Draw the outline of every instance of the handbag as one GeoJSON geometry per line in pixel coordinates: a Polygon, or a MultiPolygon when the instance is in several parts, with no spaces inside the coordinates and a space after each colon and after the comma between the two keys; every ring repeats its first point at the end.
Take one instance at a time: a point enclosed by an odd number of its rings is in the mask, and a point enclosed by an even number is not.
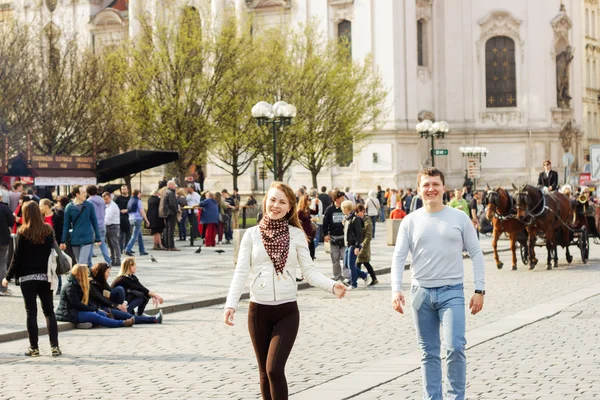
{"type": "Polygon", "coordinates": [[[71,269],[72,265],[72,259],[68,255],[61,251],[59,246],[55,240],[53,244],[53,249],[56,253],[56,271],[57,275],[63,275],[69,273],[71,269]]]}
{"type": "Polygon", "coordinates": [[[315,222],[311,222],[312,233],[314,234],[318,231],[319,227],[317,223],[315,222]]]}

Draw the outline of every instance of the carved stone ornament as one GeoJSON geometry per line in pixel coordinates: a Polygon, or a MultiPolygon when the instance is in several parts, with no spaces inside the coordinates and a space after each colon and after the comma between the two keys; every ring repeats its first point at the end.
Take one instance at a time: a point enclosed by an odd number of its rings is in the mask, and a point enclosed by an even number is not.
{"type": "Polygon", "coordinates": [[[479,40],[477,42],[477,61],[480,62],[482,48],[483,50],[487,41],[487,40],[495,36],[505,36],[509,37],[519,44],[521,55],[521,62],[523,63],[525,54],[524,43],[521,39],[520,32],[521,20],[515,18],[507,11],[498,10],[491,12],[486,16],[478,21],[481,28],[481,32],[479,40]]]}
{"type": "Polygon", "coordinates": [[[553,38],[553,42],[551,48],[551,56],[554,61],[556,54],[556,49],[558,44],[562,39],[566,44],[570,43],[569,38],[569,30],[573,27],[572,21],[568,15],[567,15],[565,6],[561,3],[560,11],[558,15],[551,21],[551,25],[554,33],[553,38]]]}
{"type": "Polygon", "coordinates": [[[512,122],[517,123],[521,123],[523,118],[523,112],[517,111],[491,111],[489,112],[484,112],[480,113],[480,118],[482,122],[491,121],[495,123],[500,126],[506,126],[512,122]]]}
{"type": "Polygon", "coordinates": [[[353,6],[354,0],[328,0],[328,3],[333,9],[331,20],[336,23],[345,20],[352,21],[354,17],[354,8],[353,6]]]}
{"type": "Polygon", "coordinates": [[[572,144],[572,138],[578,134],[579,130],[574,123],[573,120],[564,123],[561,130],[559,134],[559,138],[562,146],[565,152],[569,152],[572,144]]]}
{"type": "Polygon", "coordinates": [[[53,13],[56,9],[58,0],[45,0],[45,2],[46,6],[50,13],[53,13]]]}
{"type": "Polygon", "coordinates": [[[593,5],[597,5],[599,4],[599,0],[585,0],[585,4],[586,3],[593,5]]]}
{"type": "Polygon", "coordinates": [[[416,15],[417,21],[421,20],[430,21],[432,18],[432,0],[417,0],[416,3],[416,15]]]}
{"type": "Polygon", "coordinates": [[[249,10],[265,9],[266,8],[278,7],[291,8],[291,0],[245,0],[246,5],[249,10]]]}

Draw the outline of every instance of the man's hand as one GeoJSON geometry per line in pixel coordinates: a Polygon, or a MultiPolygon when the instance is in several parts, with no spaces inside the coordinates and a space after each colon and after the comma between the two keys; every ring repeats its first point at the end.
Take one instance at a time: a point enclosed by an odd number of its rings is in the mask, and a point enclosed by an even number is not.
{"type": "Polygon", "coordinates": [[[471,314],[474,315],[481,311],[483,307],[484,301],[484,295],[476,293],[471,298],[469,307],[471,310],[471,314]]]}
{"type": "Polygon", "coordinates": [[[325,242],[329,242],[330,240],[330,236],[328,235],[326,236],[324,236],[324,240],[325,242]]]}
{"type": "Polygon", "coordinates": [[[124,209],[119,211],[121,212],[119,213],[123,214],[127,214],[128,213],[127,209],[124,209]]]}
{"type": "Polygon", "coordinates": [[[405,300],[403,294],[400,292],[394,292],[392,295],[392,308],[396,311],[404,315],[404,311],[403,306],[405,306],[405,300]]]}
{"type": "Polygon", "coordinates": [[[9,283],[7,279],[5,278],[3,278],[2,282],[2,286],[6,288],[7,286],[8,288],[8,283],[9,283]]]}
{"type": "Polygon", "coordinates": [[[59,246],[62,251],[66,250],[66,244],[62,243],[61,242],[60,246],[59,246]]]}
{"type": "Polygon", "coordinates": [[[553,191],[553,187],[551,186],[549,186],[548,189],[549,191],[553,191]]]}
{"type": "Polygon", "coordinates": [[[357,257],[359,254],[360,250],[357,248],[354,249],[354,253],[357,257]]]}

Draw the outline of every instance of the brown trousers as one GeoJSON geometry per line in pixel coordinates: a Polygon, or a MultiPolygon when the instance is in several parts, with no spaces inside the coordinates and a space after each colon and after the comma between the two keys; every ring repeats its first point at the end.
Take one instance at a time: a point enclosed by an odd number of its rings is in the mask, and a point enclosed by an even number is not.
{"type": "Polygon", "coordinates": [[[251,302],[248,313],[248,327],[258,364],[260,377],[260,387],[263,399],[268,400],[279,400],[288,399],[288,389],[285,374],[285,365],[290,354],[298,332],[300,316],[296,301],[275,306],[262,305],[251,302]]]}

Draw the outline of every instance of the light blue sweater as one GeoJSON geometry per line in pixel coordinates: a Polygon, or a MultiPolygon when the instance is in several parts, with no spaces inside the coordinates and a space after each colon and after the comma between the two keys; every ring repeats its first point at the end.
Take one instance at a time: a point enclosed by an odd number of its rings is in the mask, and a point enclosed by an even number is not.
{"type": "Polygon", "coordinates": [[[392,292],[400,292],[405,263],[409,250],[412,255],[411,271],[412,275],[412,284],[427,288],[433,288],[464,283],[464,270],[462,254],[463,248],[467,250],[472,260],[476,290],[484,290],[484,259],[475,230],[469,218],[463,211],[446,207],[437,213],[429,213],[423,208],[407,215],[402,221],[397,238],[393,257],[391,273],[392,281],[392,292]]]}

